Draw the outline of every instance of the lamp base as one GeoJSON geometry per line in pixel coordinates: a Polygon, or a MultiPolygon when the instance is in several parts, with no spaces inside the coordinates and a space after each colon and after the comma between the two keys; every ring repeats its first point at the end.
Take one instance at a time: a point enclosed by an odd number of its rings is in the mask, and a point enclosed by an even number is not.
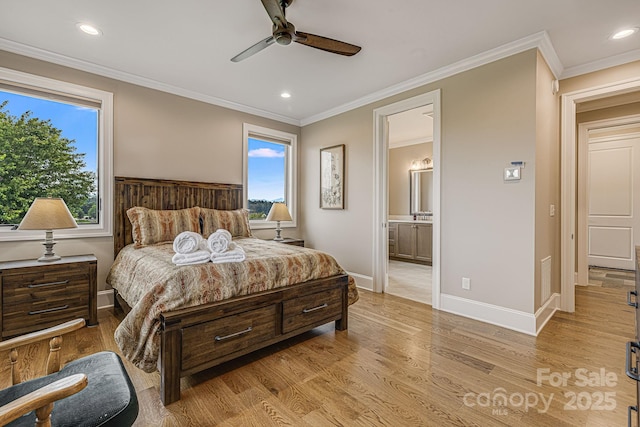
{"type": "Polygon", "coordinates": [[[37,260],[40,262],[47,262],[56,261],[61,259],[61,257],[57,255],[53,252],[53,246],[57,243],[53,239],[53,230],[46,230],[46,236],[45,240],[42,244],[45,248],[45,253],[37,260]]]}
{"type": "Polygon", "coordinates": [[[60,260],[62,258],[59,256],[54,254],[52,255],[44,255],[37,259],[37,261],[42,262],[48,262],[60,260]]]}
{"type": "Polygon", "coordinates": [[[281,236],[281,234],[280,221],[276,221],[277,225],[276,230],[276,238],[275,236],[273,240],[276,241],[281,241],[285,239],[281,236]]]}

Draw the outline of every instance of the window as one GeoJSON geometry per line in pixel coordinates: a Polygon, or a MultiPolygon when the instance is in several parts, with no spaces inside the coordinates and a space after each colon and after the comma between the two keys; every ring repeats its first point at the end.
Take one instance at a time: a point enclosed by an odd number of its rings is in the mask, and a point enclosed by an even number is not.
{"type": "Polygon", "coordinates": [[[281,227],[296,227],[296,218],[296,158],[297,135],[256,126],[245,123],[243,127],[244,141],[244,184],[243,182],[245,206],[249,210],[251,228],[273,228],[276,224],[264,221],[271,207],[274,202],[285,202],[294,221],[281,223],[281,227]]]}
{"type": "Polygon", "coordinates": [[[111,236],[112,213],[109,207],[112,191],[112,94],[107,92],[6,69],[0,68],[0,241],[42,239],[42,232],[15,230],[36,197],[63,197],[79,227],[75,229],[56,231],[56,238],[99,236],[111,236]]]}

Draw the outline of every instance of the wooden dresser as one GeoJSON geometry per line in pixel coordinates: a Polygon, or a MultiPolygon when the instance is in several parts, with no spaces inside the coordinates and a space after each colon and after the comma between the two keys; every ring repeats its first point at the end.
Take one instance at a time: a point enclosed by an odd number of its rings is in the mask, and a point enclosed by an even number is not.
{"type": "Polygon", "coordinates": [[[32,332],[78,318],[84,318],[88,325],[97,325],[97,258],[93,255],[64,257],[60,260],[51,262],[42,262],[31,260],[0,262],[0,286],[2,291],[0,295],[0,321],[1,339],[32,332]]]}

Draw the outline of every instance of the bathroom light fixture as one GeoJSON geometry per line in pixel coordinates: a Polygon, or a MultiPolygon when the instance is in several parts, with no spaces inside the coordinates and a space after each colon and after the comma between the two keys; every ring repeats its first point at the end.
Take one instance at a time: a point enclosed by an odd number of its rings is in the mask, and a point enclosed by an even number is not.
{"type": "Polygon", "coordinates": [[[291,97],[291,94],[287,92],[282,92],[280,96],[281,96],[281,97],[286,99],[291,97]]]}
{"type": "Polygon", "coordinates": [[[629,28],[621,30],[615,33],[611,36],[611,39],[616,40],[622,39],[630,36],[638,32],[639,28],[637,27],[632,27],[634,28],[629,28]]]}
{"type": "Polygon", "coordinates": [[[413,160],[411,164],[410,170],[417,170],[428,169],[432,167],[432,161],[429,157],[425,157],[427,158],[413,160]]]}
{"type": "Polygon", "coordinates": [[[85,23],[80,23],[76,24],[77,28],[84,32],[85,33],[93,36],[97,36],[102,35],[102,31],[98,28],[89,24],[85,23]]]}

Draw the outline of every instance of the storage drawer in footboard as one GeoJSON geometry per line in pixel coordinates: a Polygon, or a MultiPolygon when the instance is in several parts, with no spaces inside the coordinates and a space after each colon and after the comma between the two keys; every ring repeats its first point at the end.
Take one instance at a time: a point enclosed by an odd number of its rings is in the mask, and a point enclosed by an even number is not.
{"type": "Polygon", "coordinates": [[[283,301],[283,333],[287,333],[314,324],[319,325],[330,321],[339,319],[342,314],[342,296],[343,292],[341,288],[336,288],[283,301]]]}
{"type": "Polygon", "coordinates": [[[184,328],[182,332],[182,370],[188,370],[203,364],[213,362],[235,352],[241,351],[264,342],[275,337],[278,332],[277,328],[279,324],[277,320],[278,312],[276,305],[270,305],[265,307],[229,316],[184,328]]]}

